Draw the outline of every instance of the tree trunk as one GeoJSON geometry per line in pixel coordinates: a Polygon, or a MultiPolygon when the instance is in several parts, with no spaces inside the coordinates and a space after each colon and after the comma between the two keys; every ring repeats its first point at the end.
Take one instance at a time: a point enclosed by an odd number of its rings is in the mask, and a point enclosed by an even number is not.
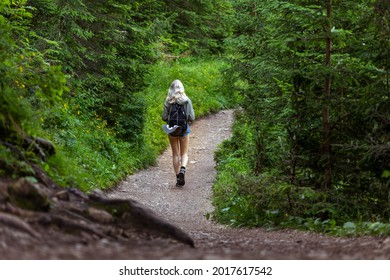
{"type": "MultiPolygon", "coordinates": [[[[329,103],[331,95],[331,81],[330,72],[328,72],[325,79],[324,92],[324,97],[322,113],[323,133],[322,155],[324,160],[324,178],[323,185],[325,189],[329,189],[331,185],[332,175],[331,152],[331,137],[330,116],[330,112],[329,103]]],[[[326,4],[327,6],[327,17],[326,36],[326,59],[325,64],[329,71],[330,70],[331,62],[331,54],[332,42],[331,38],[332,20],[331,22],[332,14],[332,5],[331,0],[327,0],[326,4]]]]}

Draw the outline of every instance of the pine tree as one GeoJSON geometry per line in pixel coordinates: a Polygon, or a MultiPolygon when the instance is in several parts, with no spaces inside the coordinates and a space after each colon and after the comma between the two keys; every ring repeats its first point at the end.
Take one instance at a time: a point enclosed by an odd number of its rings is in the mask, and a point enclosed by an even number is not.
{"type": "MultiPolygon", "coordinates": [[[[308,186],[320,195],[323,208],[310,211],[319,214],[324,218],[345,213],[357,217],[364,207],[367,219],[374,212],[388,217],[390,209],[380,210],[379,205],[386,205],[388,181],[382,177],[388,168],[388,137],[384,136],[388,115],[383,109],[388,106],[387,73],[383,64],[385,60],[377,58],[388,51],[388,41],[373,39],[377,37],[385,38],[386,28],[378,29],[378,21],[385,26],[386,1],[377,1],[374,5],[369,1],[326,1],[322,3],[315,1],[283,1],[269,0],[265,1],[234,1],[241,23],[237,21],[236,37],[228,41],[236,59],[234,69],[247,84],[245,91],[246,101],[243,105],[254,136],[254,143],[248,146],[256,151],[252,161],[253,172],[257,176],[270,173],[297,187],[290,193],[304,189],[308,186]],[[381,7],[381,15],[374,11],[381,7]]],[[[290,203],[301,203],[290,199],[290,203]]]]}

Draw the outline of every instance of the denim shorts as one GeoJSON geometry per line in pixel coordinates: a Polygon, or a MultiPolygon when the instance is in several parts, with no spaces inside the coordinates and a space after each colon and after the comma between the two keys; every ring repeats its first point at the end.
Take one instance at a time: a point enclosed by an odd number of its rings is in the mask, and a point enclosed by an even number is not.
{"type": "Polygon", "coordinates": [[[190,126],[187,122],[187,128],[185,132],[184,133],[177,136],[169,136],[172,137],[178,137],[176,138],[184,137],[190,134],[190,126]]]}

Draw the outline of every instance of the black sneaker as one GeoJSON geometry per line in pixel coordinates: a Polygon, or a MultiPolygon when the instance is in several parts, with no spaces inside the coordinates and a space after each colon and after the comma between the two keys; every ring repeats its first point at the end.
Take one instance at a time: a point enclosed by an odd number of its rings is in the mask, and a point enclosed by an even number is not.
{"type": "Polygon", "coordinates": [[[181,169],[178,175],[177,176],[177,186],[184,186],[185,184],[185,175],[186,169],[185,167],[181,167],[181,169]]]}
{"type": "Polygon", "coordinates": [[[177,181],[176,179],[176,187],[179,187],[180,186],[179,181],[179,174],[177,174],[176,177],[177,181]]]}

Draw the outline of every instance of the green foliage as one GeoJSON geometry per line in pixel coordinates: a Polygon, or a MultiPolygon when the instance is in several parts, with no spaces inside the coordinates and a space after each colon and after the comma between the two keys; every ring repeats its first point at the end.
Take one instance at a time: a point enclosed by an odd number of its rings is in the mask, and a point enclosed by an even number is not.
{"type": "Polygon", "coordinates": [[[232,30],[233,10],[230,1],[224,0],[194,0],[190,1],[186,0],[164,0],[165,6],[165,11],[172,19],[172,26],[170,38],[172,39],[172,42],[181,42],[181,52],[189,51],[198,55],[221,54],[224,50],[224,39],[231,35],[232,30]]]}
{"type": "Polygon", "coordinates": [[[116,183],[125,176],[133,171],[137,168],[141,168],[143,163],[139,157],[140,149],[136,147],[132,147],[129,143],[116,138],[113,130],[109,128],[104,120],[98,116],[90,118],[88,115],[84,116],[66,103],[60,110],[54,109],[46,112],[42,119],[42,125],[48,138],[58,147],[57,156],[52,158],[44,165],[47,172],[59,183],[64,186],[69,186],[81,188],[82,190],[87,191],[97,188],[104,188],[109,187],[116,183]]]}
{"type": "Polygon", "coordinates": [[[213,216],[218,222],[224,223],[234,226],[262,226],[268,228],[280,228],[291,227],[299,229],[324,232],[336,235],[363,235],[367,234],[382,235],[389,235],[389,225],[384,217],[386,217],[386,205],[368,196],[361,195],[357,193],[350,193],[348,197],[344,194],[346,186],[339,186],[333,190],[325,192],[314,189],[309,185],[295,185],[289,182],[286,172],[270,167],[262,170],[260,174],[255,175],[253,162],[247,159],[253,158],[256,144],[253,132],[248,122],[243,122],[244,115],[240,114],[234,126],[232,138],[222,143],[216,153],[215,158],[217,162],[217,178],[213,188],[213,204],[215,208],[213,216]]]}
{"type": "Polygon", "coordinates": [[[5,176],[13,178],[17,178],[23,176],[30,175],[34,175],[34,171],[32,169],[30,165],[23,161],[20,161],[17,156],[13,153],[11,149],[6,147],[2,145],[0,145],[0,177],[5,177],[5,176]]]}
{"type": "Polygon", "coordinates": [[[143,88],[146,68],[146,61],[152,60],[151,44],[155,38],[149,31],[148,13],[144,15],[139,12],[143,4],[138,3],[124,4],[119,1],[61,1],[55,2],[46,0],[47,1],[31,1],[36,8],[34,27],[36,34],[36,43],[43,50],[50,49],[50,56],[56,61],[61,63],[64,70],[75,78],[70,80],[72,102],[79,105],[79,110],[86,114],[91,112],[95,113],[104,119],[108,125],[117,131],[118,136],[127,141],[135,143],[139,142],[137,136],[141,131],[143,118],[138,113],[144,106],[140,100],[135,99],[133,94],[143,88]],[[47,37],[50,41],[41,39],[47,37]],[[47,24],[42,26],[42,21],[47,24]],[[50,1],[51,5],[46,4],[50,1]],[[129,114],[132,118],[128,118],[129,114]]]}
{"type": "Polygon", "coordinates": [[[61,100],[62,95],[67,91],[66,80],[59,67],[48,63],[43,54],[38,51],[29,41],[29,26],[32,15],[30,7],[25,7],[26,1],[14,1],[0,4],[0,145],[0,176],[15,178],[25,176],[36,176],[31,164],[41,163],[41,161],[26,144],[25,140],[28,135],[37,135],[41,132],[38,119],[42,108],[49,108],[61,100]]]}
{"type": "Polygon", "coordinates": [[[358,227],[354,228],[347,222],[376,221],[386,223],[390,217],[388,194],[389,180],[382,174],[386,174],[390,163],[388,125],[389,109],[388,60],[381,55],[390,49],[383,34],[388,34],[388,28],[379,26],[379,22],[386,27],[386,21],[383,16],[390,8],[386,1],[344,1],[331,6],[332,14],[327,16],[325,2],[307,1],[232,1],[237,15],[235,36],[227,40],[233,64],[231,79],[239,79],[246,84],[242,91],[245,97],[243,104],[244,114],[237,121],[241,127],[249,127],[250,133],[243,134],[237,131],[227,146],[235,147],[219,153],[230,156],[223,157],[220,163],[224,181],[229,183],[226,192],[233,195],[225,198],[217,189],[221,188],[218,178],[214,202],[217,207],[215,215],[218,220],[238,225],[291,225],[313,229],[359,232],[358,227]],[[226,172],[224,166],[235,162],[237,153],[247,155],[248,167],[241,176],[226,172]],[[325,65],[327,37],[332,44],[331,64],[325,65]],[[330,93],[325,91],[327,79],[331,84],[330,93]],[[329,181],[324,169],[331,170],[329,181]],[[324,120],[329,122],[328,129],[324,125],[324,120]],[[328,151],[325,142],[331,144],[328,151]],[[329,111],[329,118],[323,114],[329,111]],[[239,135],[252,135],[243,138],[239,135]],[[234,207],[227,203],[235,202],[234,207]]]}
{"type": "Polygon", "coordinates": [[[27,27],[30,21],[31,13],[27,11],[24,5],[26,1],[18,1],[10,5],[0,6],[0,85],[0,89],[1,93],[0,98],[0,140],[12,143],[19,141],[18,139],[23,136],[24,130],[36,129],[34,122],[34,114],[39,107],[51,105],[60,100],[62,95],[68,88],[65,86],[66,80],[59,67],[48,64],[43,55],[32,46],[29,42],[27,27]]]}

